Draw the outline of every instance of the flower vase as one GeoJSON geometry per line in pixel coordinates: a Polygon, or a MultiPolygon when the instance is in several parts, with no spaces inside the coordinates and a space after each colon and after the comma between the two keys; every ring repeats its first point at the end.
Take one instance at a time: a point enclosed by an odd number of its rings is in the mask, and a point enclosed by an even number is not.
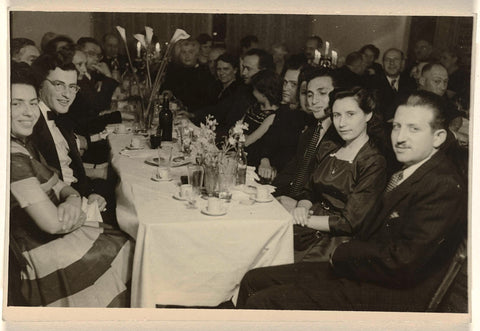
{"type": "Polygon", "coordinates": [[[219,161],[218,190],[218,194],[220,198],[224,198],[229,199],[231,198],[231,189],[235,186],[236,182],[237,168],[237,161],[235,153],[230,153],[223,156],[219,161]]]}
{"type": "Polygon", "coordinates": [[[205,164],[203,165],[204,169],[204,185],[206,192],[208,196],[214,196],[217,191],[218,191],[219,177],[219,169],[218,164],[209,165],[205,164]]]}

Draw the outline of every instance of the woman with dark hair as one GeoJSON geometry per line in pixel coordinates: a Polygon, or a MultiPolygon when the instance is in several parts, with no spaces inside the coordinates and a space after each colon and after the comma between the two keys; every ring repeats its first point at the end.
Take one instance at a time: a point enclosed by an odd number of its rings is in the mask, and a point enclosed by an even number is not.
{"type": "Polygon", "coordinates": [[[59,179],[57,172],[48,166],[43,156],[31,143],[30,137],[35,124],[40,116],[39,101],[37,97],[36,82],[28,68],[12,66],[11,85],[11,120],[10,231],[11,268],[9,274],[9,305],[69,307],[129,307],[129,290],[126,285],[130,281],[133,246],[129,239],[120,231],[102,222],[98,208],[90,203],[90,210],[86,198],[82,198],[79,192],[59,179]]]}
{"type": "Polygon", "coordinates": [[[379,63],[375,62],[379,57],[380,53],[380,51],[377,47],[372,44],[367,44],[362,47],[359,52],[362,53],[363,56],[366,63],[366,73],[369,75],[373,75],[381,73],[383,70],[382,66],[379,63]]]}
{"type": "Polygon", "coordinates": [[[60,35],[55,37],[48,42],[47,42],[45,46],[44,53],[52,54],[57,52],[62,48],[74,44],[73,40],[69,37],[64,35],[60,35]]]}
{"type": "Polygon", "coordinates": [[[303,113],[297,111],[291,110],[289,104],[281,104],[283,81],[277,74],[271,71],[265,70],[254,75],[251,82],[253,90],[253,94],[257,100],[260,107],[261,113],[257,113],[255,118],[253,111],[247,111],[244,121],[249,124],[249,130],[250,134],[246,136],[246,142],[248,157],[248,164],[254,166],[258,167],[258,172],[261,177],[269,181],[275,176],[266,176],[263,170],[268,169],[275,172],[282,170],[285,164],[292,158],[295,153],[299,135],[304,126],[303,113]]]}
{"type": "MultiPolygon", "coordinates": [[[[330,142],[321,144],[318,149],[315,169],[296,207],[292,212],[295,224],[308,227],[318,237],[318,241],[306,248],[297,246],[295,261],[328,261],[329,255],[338,244],[366,228],[364,224],[374,212],[376,204],[386,185],[386,162],[377,145],[382,139],[382,133],[376,113],[376,101],[374,95],[368,90],[356,87],[350,90],[338,92],[331,100],[332,118],[334,126],[344,143],[340,145],[330,142]],[[305,249],[300,252],[298,248],[305,249]]],[[[297,227],[297,237],[302,230],[297,227]]]]}
{"type": "Polygon", "coordinates": [[[238,78],[238,69],[239,67],[238,58],[228,53],[224,53],[217,58],[215,68],[216,66],[216,75],[218,80],[221,84],[221,90],[218,95],[218,102],[229,96],[234,94],[240,83],[237,78],[238,78]]]}

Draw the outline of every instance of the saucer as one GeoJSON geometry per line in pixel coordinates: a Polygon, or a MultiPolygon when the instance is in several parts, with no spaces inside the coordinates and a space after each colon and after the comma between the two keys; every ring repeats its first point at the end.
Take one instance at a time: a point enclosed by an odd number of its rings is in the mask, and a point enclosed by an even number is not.
{"type": "MultiPolygon", "coordinates": [[[[182,157],[177,157],[173,158],[171,163],[171,167],[178,167],[191,163],[191,161],[182,157]]],[[[147,164],[155,166],[159,166],[160,162],[158,157],[149,157],[151,158],[147,158],[144,162],[147,164]]],[[[162,163],[165,162],[165,159],[163,158],[161,159],[162,163]]]]}
{"type": "Polygon", "coordinates": [[[225,207],[224,206],[223,210],[218,213],[213,213],[208,211],[207,207],[206,207],[202,209],[201,212],[202,213],[209,216],[221,216],[226,214],[227,212],[227,208],[225,207]]]}
{"type": "Polygon", "coordinates": [[[152,181],[159,182],[165,182],[170,181],[174,178],[168,177],[170,178],[158,178],[154,176],[152,176],[151,179],[152,181]]]}
{"type": "Polygon", "coordinates": [[[144,146],[134,147],[130,145],[125,147],[125,148],[129,150],[140,150],[145,148],[144,146]]]}
{"type": "Polygon", "coordinates": [[[261,203],[267,203],[272,201],[275,199],[271,196],[265,199],[260,199],[254,198],[255,201],[261,203]]]}
{"type": "Polygon", "coordinates": [[[177,193],[172,196],[175,200],[183,201],[187,201],[187,198],[182,197],[178,194],[180,193],[177,193]]]}

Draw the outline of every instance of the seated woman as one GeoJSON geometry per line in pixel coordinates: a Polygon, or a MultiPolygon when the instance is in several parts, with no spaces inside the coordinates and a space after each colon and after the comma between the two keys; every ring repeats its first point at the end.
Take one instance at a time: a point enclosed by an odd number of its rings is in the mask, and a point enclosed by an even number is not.
{"type": "MultiPolygon", "coordinates": [[[[380,127],[376,119],[376,105],[374,97],[369,90],[361,88],[354,89],[337,93],[333,100],[332,111],[333,123],[344,144],[340,146],[331,142],[321,144],[318,149],[315,169],[296,208],[292,212],[294,223],[311,229],[311,233],[317,232],[318,241],[311,245],[303,251],[297,251],[295,255],[295,262],[306,261],[328,261],[330,254],[336,246],[347,237],[362,232],[365,222],[374,212],[376,204],[386,185],[386,161],[377,146],[381,146],[376,140],[382,138],[380,127]]],[[[296,227],[297,239],[303,229],[296,227]]]]}
{"type": "Polygon", "coordinates": [[[131,260],[133,256],[133,246],[129,239],[121,232],[91,216],[87,219],[84,209],[88,208],[78,192],[60,180],[56,172],[46,165],[42,156],[32,146],[29,141],[33,128],[40,115],[35,82],[28,68],[12,66],[11,85],[11,153],[10,248],[21,274],[10,272],[9,289],[18,295],[12,305],[71,307],[128,307],[129,290],[126,286],[131,277],[131,260]]]}

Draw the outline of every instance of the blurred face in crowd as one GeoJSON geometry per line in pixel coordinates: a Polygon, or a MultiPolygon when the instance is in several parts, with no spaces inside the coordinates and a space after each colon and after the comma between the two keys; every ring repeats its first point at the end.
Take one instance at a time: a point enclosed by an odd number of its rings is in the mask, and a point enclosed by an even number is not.
{"type": "Polygon", "coordinates": [[[397,50],[391,50],[384,54],[383,61],[384,70],[387,76],[392,77],[396,77],[400,74],[403,69],[404,65],[404,61],[402,58],[402,53],[397,50]]]}
{"type": "Polygon", "coordinates": [[[243,58],[241,65],[242,71],[241,70],[241,75],[243,79],[246,84],[250,84],[251,77],[260,71],[259,64],[259,57],[256,55],[248,55],[243,58]]]}
{"type": "Polygon", "coordinates": [[[280,63],[284,61],[287,54],[287,51],[282,47],[274,47],[272,50],[272,55],[274,64],[275,63],[280,63]]]}
{"type": "Polygon", "coordinates": [[[225,49],[218,48],[213,48],[208,56],[208,64],[210,71],[213,76],[216,76],[216,61],[221,54],[225,53],[225,49]]]}
{"type": "Polygon", "coordinates": [[[363,53],[363,55],[364,61],[367,67],[370,67],[373,63],[375,60],[375,56],[374,52],[367,48],[366,48],[363,53]]]}
{"type": "Polygon", "coordinates": [[[108,36],[105,40],[104,47],[104,51],[107,58],[112,58],[117,56],[119,52],[119,41],[116,37],[112,36],[108,36]]]}
{"type": "Polygon", "coordinates": [[[74,70],[65,71],[57,67],[55,70],[51,70],[41,86],[39,93],[40,98],[49,108],[57,113],[62,114],[67,113],[76,96],[77,80],[77,72],[74,70]]]}
{"type": "Polygon", "coordinates": [[[12,60],[16,62],[23,62],[29,64],[27,65],[31,65],[40,54],[38,48],[33,45],[26,45],[28,46],[24,46],[12,60]]]}
{"type": "Polygon", "coordinates": [[[433,130],[431,126],[433,119],[433,110],[426,106],[414,106],[402,105],[398,107],[393,120],[393,128],[391,134],[392,144],[397,160],[407,166],[410,166],[422,161],[433,153],[434,149],[439,147],[445,140],[446,134],[445,130],[433,130]]]}
{"type": "Polygon", "coordinates": [[[235,76],[237,72],[237,69],[233,67],[230,63],[222,61],[218,61],[217,64],[217,76],[219,80],[222,84],[226,85],[230,83],[235,80],[235,76]]]}
{"type": "Polygon", "coordinates": [[[101,47],[93,43],[88,42],[84,44],[83,51],[85,53],[87,60],[86,64],[88,72],[92,72],[95,71],[94,66],[98,64],[102,58],[102,52],[101,47]]]}
{"type": "Polygon", "coordinates": [[[448,75],[447,71],[443,66],[439,65],[434,65],[430,70],[422,74],[419,80],[420,87],[425,90],[432,92],[440,96],[444,95],[447,89],[448,81],[448,75]]]}
{"type": "Polygon", "coordinates": [[[452,72],[457,68],[457,64],[458,58],[448,52],[444,51],[445,52],[442,52],[440,59],[440,63],[446,68],[448,72],[452,72]]]}
{"type": "Polygon", "coordinates": [[[415,80],[418,86],[419,84],[419,80],[421,76],[423,68],[428,62],[421,62],[419,63],[413,67],[410,73],[410,76],[415,79],[415,80]]]}
{"type": "Polygon", "coordinates": [[[255,98],[258,102],[258,103],[262,105],[266,105],[269,102],[266,96],[260,92],[256,89],[254,89],[253,92],[253,94],[255,98]]]}
{"type": "Polygon", "coordinates": [[[310,113],[307,106],[307,81],[302,81],[300,85],[299,92],[299,103],[302,110],[308,113],[310,113]]]}
{"type": "Polygon", "coordinates": [[[76,68],[78,73],[78,80],[80,80],[84,77],[87,72],[87,65],[86,67],[87,59],[85,53],[79,50],[76,50],[73,58],[72,61],[76,68]]]}
{"type": "Polygon", "coordinates": [[[307,107],[309,111],[311,111],[316,119],[320,120],[328,116],[327,112],[329,101],[329,93],[334,90],[332,78],[327,76],[323,76],[321,77],[317,77],[313,79],[308,82],[307,87],[307,107]]]}
{"type": "Polygon", "coordinates": [[[210,54],[212,47],[212,41],[208,41],[204,44],[200,45],[200,55],[203,57],[208,57],[209,53],[210,54]]]}
{"type": "Polygon", "coordinates": [[[297,97],[298,77],[301,70],[294,70],[290,69],[285,72],[283,83],[282,98],[282,103],[287,104],[297,104],[297,97]]]}
{"type": "Polygon", "coordinates": [[[366,64],[363,58],[359,60],[357,61],[356,61],[350,65],[349,66],[350,70],[356,74],[361,76],[362,75],[363,75],[366,69],[366,64]]]}
{"type": "Polygon", "coordinates": [[[18,138],[22,138],[30,136],[32,134],[33,128],[39,117],[40,111],[38,105],[38,101],[37,94],[33,86],[24,84],[13,84],[11,88],[11,131],[14,136],[18,138]]]}
{"type": "Polygon", "coordinates": [[[354,97],[344,97],[346,98],[339,99],[334,102],[332,109],[333,119],[333,123],[339,135],[347,144],[362,136],[366,135],[368,121],[372,118],[372,113],[366,114],[359,106],[354,97]]]}
{"type": "Polygon", "coordinates": [[[304,53],[307,59],[309,60],[313,60],[315,55],[315,49],[316,51],[319,47],[317,40],[313,39],[308,39],[305,44],[304,51],[304,53]]]}
{"type": "Polygon", "coordinates": [[[415,44],[414,51],[414,52],[417,62],[422,61],[427,61],[430,56],[432,52],[432,45],[428,42],[424,40],[420,40],[415,44]]]}
{"type": "Polygon", "coordinates": [[[180,62],[183,66],[188,67],[194,67],[197,63],[199,53],[199,49],[194,44],[188,43],[189,44],[182,45],[179,55],[180,62]]]}

